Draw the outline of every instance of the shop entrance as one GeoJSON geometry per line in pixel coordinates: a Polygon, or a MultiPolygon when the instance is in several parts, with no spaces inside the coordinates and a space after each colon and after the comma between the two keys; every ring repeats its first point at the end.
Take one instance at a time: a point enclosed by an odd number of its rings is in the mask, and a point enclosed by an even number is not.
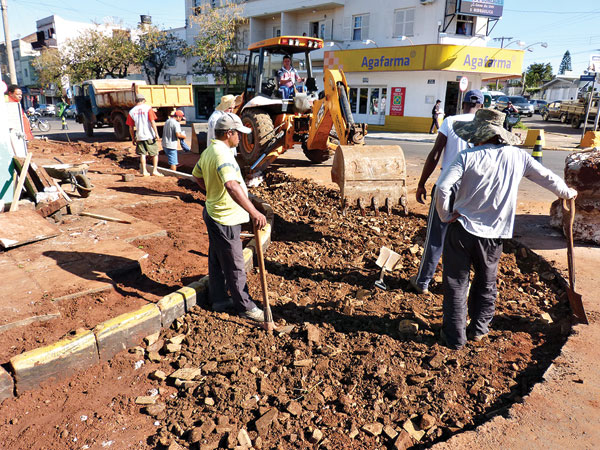
{"type": "Polygon", "coordinates": [[[460,114],[459,107],[458,103],[460,90],[459,87],[459,82],[453,81],[448,81],[447,84],[446,93],[444,103],[444,117],[460,114]]]}
{"type": "Polygon", "coordinates": [[[215,95],[214,88],[201,88],[195,87],[195,96],[196,118],[199,119],[207,119],[211,115],[214,110],[215,106],[215,95]]]}
{"type": "Polygon", "coordinates": [[[387,102],[387,87],[380,87],[373,86],[369,87],[350,87],[350,95],[349,99],[352,113],[356,122],[377,125],[384,125],[387,102]]]}

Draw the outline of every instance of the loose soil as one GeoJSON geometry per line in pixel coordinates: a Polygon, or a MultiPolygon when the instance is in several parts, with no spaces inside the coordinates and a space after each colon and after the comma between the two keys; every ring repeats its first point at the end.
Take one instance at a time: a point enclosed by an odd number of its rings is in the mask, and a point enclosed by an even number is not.
{"type": "MultiPolygon", "coordinates": [[[[408,279],[417,269],[425,234],[425,217],[395,214],[360,216],[355,210],[341,214],[339,192],[273,172],[254,193],[272,205],[276,215],[271,245],[266,253],[267,278],[277,330],[273,335],[232,315],[212,312],[204,302],[161,334],[157,343],[131,350],[65,381],[49,382],[37,390],[3,402],[0,411],[0,440],[6,448],[82,449],[89,448],[233,448],[248,436],[255,448],[298,448],[355,449],[427,447],[504,412],[528,393],[560,351],[571,325],[560,317],[568,317],[565,290],[554,269],[525,249],[507,241],[499,272],[497,311],[489,337],[455,352],[440,345],[438,337],[442,317],[441,273],[437,274],[428,297],[409,292],[408,279]],[[376,290],[372,285],[380,273],[375,263],[380,247],[385,245],[402,255],[402,267],[385,278],[389,291],[376,290]],[[181,368],[200,369],[191,379],[161,377],[181,368]],[[151,395],[153,406],[135,404],[136,397],[151,395]],[[555,322],[541,316],[548,312],[555,322]]],[[[159,298],[165,291],[187,283],[206,273],[206,232],[200,217],[202,196],[191,183],[155,178],[138,182],[174,196],[170,204],[129,206],[123,211],[168,229],[167,237],[134,242],[150,254],[139,275],[119,281],[119,285],[146,299],[159,298]]],[[[132,169],[136,163],[126,149],[85,146],[60,151],[109,157],[107,164],[116,169],[132,169]]],[[[255,300],[260,298],[259,276],[249,274],[249,289],[255,300]]],[[[118,303],[119,289],[107,305],[109,310],[118,303]]],[[[74,314],[83,325],[84,314],[74,314]]]]}

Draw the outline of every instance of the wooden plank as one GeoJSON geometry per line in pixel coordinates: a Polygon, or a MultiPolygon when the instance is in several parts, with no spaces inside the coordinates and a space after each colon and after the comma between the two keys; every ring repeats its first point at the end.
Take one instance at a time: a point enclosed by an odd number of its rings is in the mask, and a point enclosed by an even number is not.
{"type": "MultiPolygon", "coordinates": [[[[30,196],[35,199],[38,191],[28,169],[25,183],[25,187],[30,196]]],[[[15,166],[18,170],[21,174],[23,168],[24,158],[15,157],[14,160],[15,166]]]]}
{"type": "Polygon", "coordinates": [[[18,203],[24,183],[27,175],[27,171],[32,158],[32,154],[33,153],[29,152],[26,157],[24,163],[23,170],[20,175],[18,181],[12,200],[9,212],[13,212],[18,210],[18,203]]]}
{"type": "Polygon", "coordinates": [[[0,214],[0,246],[6,249],[29,243],[38,241],[56,236],[60,233],[59,228],[51,224],[34,211],[28,210],[20,210],[22,211],[9,212],[4,214],[0,214]]]}
{"type": "Polygon", "coordinates": [[[57,200],[49,202],[41,202],[36,206],[36,210],[43,218],[47,217],[51,215],[62,208],[68,205],[68,202],[63,197],[59,197],[57,200]]]}

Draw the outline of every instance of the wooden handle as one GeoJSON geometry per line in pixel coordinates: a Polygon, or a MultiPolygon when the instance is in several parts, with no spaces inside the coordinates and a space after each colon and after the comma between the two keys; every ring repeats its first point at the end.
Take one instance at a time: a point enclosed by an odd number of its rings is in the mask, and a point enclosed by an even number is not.
{"type": "Polygon", "coordinates": [[[259,229],[253,224],[255,239],[257,257],[259,268],[260,277],[262,294],[263,294],[264,311],[265,323],[264,327],[269,331],[271,331],[275,329],[269,303],[266,274],[262,244],[262,237],[263,231],[259,229]]]}
{"type": "Polygon", "coordinates": [[[568,267],[569,283],[573,292],[575,289],[575,278],[574,257],[573,234],[573,227],[575,216],[575,198],[570,199],[563,199],[563,208],[565,213],[568,213],[568,220],[563,221],[567,226],[565,232],[567,239],[567,249],[568,267]]]}
{"type": "Polygon", "coordinates": [[[9,212],[18,211],[18,202],[27,174],[32,156],[32,152],[28,152],[26,156],[25,161],[22,167],[20,175],[18,181],[17,186],[15,190],[9,212]]]}

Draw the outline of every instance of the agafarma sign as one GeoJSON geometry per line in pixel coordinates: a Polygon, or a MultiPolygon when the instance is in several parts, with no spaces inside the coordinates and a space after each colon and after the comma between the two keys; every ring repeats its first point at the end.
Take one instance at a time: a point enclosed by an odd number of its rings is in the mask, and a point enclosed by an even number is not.
{"type": "Polygon", "coordinates": [[[504,0],[460,0],[457,13],[461,14],[475,16],[500,17],[502,16],[504,0]]]}

